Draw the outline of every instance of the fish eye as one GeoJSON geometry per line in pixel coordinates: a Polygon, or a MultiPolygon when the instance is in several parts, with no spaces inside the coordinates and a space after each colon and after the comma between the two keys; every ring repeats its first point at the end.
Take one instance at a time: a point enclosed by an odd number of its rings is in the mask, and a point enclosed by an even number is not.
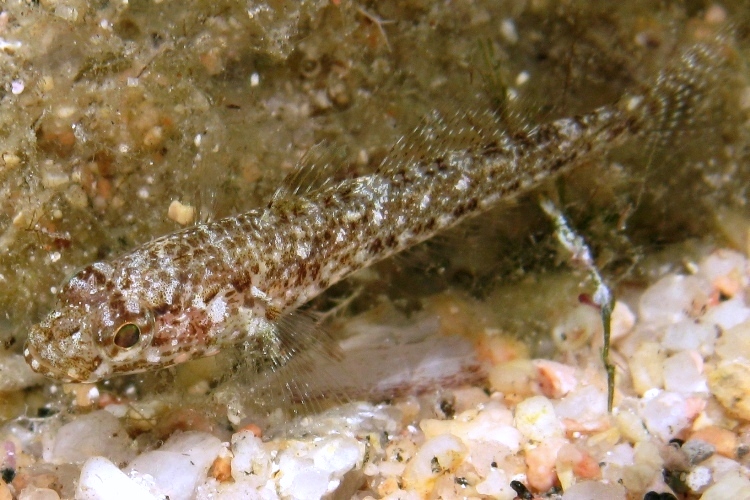
{"type": "Polygon", "coordinates": [[[141,330],[139,326],[133,323],[125,323],[119,327],[114,337],[114,345],[123,349],[128,349],[133,347],[139,342],[141,334],[141,330]]]}

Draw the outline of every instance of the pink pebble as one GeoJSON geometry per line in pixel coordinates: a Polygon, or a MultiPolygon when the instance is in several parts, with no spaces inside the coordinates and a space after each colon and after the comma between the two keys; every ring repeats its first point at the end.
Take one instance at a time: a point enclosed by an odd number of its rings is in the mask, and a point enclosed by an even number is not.
{"type": "Polygon", "coordinates": [[[540,388],[543,394],[550,398],[560,398],[572,391],[577,386],[578,382],[575,368],[564,364],[548,360],[540,359],[533,362],[537,369],[540,388]]]}

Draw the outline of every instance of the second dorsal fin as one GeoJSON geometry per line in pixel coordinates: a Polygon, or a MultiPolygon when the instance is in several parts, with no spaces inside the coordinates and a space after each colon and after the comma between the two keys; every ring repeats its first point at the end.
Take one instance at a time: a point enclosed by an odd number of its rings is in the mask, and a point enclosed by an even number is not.
{"type": "Polygon", "coordinates": [[[490,111],[479,105],[472,106],[462,106],[461,109],[472,109],[472,111],[444,112],[435,110],[425,116],[419,125],[399,139],[379,165],[378,172],[385,174],[394,171],[409,163],[437,159],[453,152],[487,146],[500,142],[509,126],[490,111]]]}

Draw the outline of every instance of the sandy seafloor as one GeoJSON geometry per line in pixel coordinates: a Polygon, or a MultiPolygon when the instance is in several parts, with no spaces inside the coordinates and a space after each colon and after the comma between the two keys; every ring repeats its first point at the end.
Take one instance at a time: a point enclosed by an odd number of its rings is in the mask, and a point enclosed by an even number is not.
{"type": "MultiPolygon", "coordinates": [[[[451,1],[132,1],[7,1],[0,6],[0,403],[2,450],[0,498],[516,498],[750,498],[750,309],[748,305],[748,159],[747,6],[741,2],[655,2],[451,1]],[[716,68],[716,90],[700,100],[700,115],[619,146],[428,246],[355,275],[313,303],[314,309],[331,312],[326,326],[350,357],[343,379],[331,381],[326,369],[309,369],[281,377],[304,377],[329,399],[248,394],[251,375],[240,353],[92,385],[54,383],[31,374],[19,353],[29,327],[54,306],[54,292],[80,265],[113,257],[155,236],[262,204],[311,147],[320,143],[348,176],[374,169],[395,141],[430,116],[492,111],[509,130],[583,112],[641,91],[689,45],[719,36],[730,61],[716,68]],[[589,277],[555,242],[553,230],[537,205],[540,195],[553,199],[592,248],[599,268],[617,295],[612,356],[617,376],[614,412],[606,412],[606,376],[599,357],[602,328],[589,277]]],[[[429,141],[412,146],[427,151],[429,141]]]]}

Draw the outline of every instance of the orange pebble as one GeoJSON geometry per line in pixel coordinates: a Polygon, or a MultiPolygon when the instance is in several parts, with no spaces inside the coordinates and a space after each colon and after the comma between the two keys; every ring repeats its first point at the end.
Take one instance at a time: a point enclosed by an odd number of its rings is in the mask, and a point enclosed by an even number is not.
{"type": "Polygon", "coordinates": [[[525,461],[528,469],[526,473],[529,486],[538,491],[546,491],[556,485],[558,480],[555,467],[557,455],[560,447],[564,445],[564,441],[552,439],[544,442],[535,448],[526,450],[525,457],[525,461]]]}
{"type": "Polygon", "coordinates": [[[200,431],[209,433],[213,433],[215,429],[215,424],[204,414],[196,410],[184,408],[180,408],[160,418],[155,429],[156,435],[163,439],[173,434],[178,431],[200,431]]]}
{"type": "Polygon", "coordinates": [[[220,482],[224,482],[228,481],[231,477],[231,458],[223,456],[220,456],[215,459],[209,471],[209,476],[214,478],[220,482]]]}
{"type": "Polygon", "coordinates": [[[246,425],[239,429],[239,430],[243,430],[252,432],[255,437],[260,437],[262,436],[262,432],[261,428],[257,425],[253,423],[251,423],[246,425]]]}
{"type": "Polygon", "coordinates": [[[576,477],[583,479],[597,479],[601,478],[601,470],[599,464],[585,451],[580,449],[574,445],[570,444],[563,445],[558,453],[557,460],[558,466],[565,464],[569,465],[576,477]]]}
{"type": "Polygon", "coordinates": [[[507,336],[497,335],[493,336],[484,335],[479,338],[476,345],[477,354],[480,360],[488,362],[494,366],[516,359],[525,359],[529,357],[528,349],[525,345],[516,339],[511,338],[507,336]]]}
{"type": "Polygon", "coordinates": [[[584,479],[601,479],[601,469],[596,460],[587,453],[583,453],[579,461],[574,466],[574,474],[578,477],[584,479]]]}
{"type": "Polygon", "coordinates": [[[732,297],[736,295],[742,288],[741,276],[737,272],[722,276],[715,279],[713,283],[714,288],[715,288],[725,296],[732,297]]]}
{"type": "Polygon", "coordinates": [[[686,413],[689,419],[692,420],[696,418],[706,407],[706,403],[705,399],[697,397],[689,397],[686,401],[686,413]]]}
{"type": "Polygon", "coordinates": [[[573,390],[577,386],[578,382],[575,369],[573,367],[552,361],[540,359],[533,362],[537,369],[539,385],[543,394],[549,398],[560,398],[573,390]]]}
{"type": "Polygon", "coordinates": [[[575,433],[584,434],[592,434],[602,432],[611,428],[611,420],[607,417],[602,417],[595,420],[581,421],[573,419],[565,418],[561,420],[565,429],[566,437],[570,438],[575,437],[575,433]]]}
{"type": "Polygon", "coordinates": [[[107,200],[111,197],[113,189],[111,181],[105,178],[99,178],[97,181],[97,195],[103,199],[107,200]]]}
{"type": "Polygon", "coordinates": [[[690,439],[700,440],[708,443],[714,446],[719,454],[729,458],[735,459],[738,444],[736,435],[732,431],[715,426],[709,426],[698,430],[690,435],[690,439]]]}

